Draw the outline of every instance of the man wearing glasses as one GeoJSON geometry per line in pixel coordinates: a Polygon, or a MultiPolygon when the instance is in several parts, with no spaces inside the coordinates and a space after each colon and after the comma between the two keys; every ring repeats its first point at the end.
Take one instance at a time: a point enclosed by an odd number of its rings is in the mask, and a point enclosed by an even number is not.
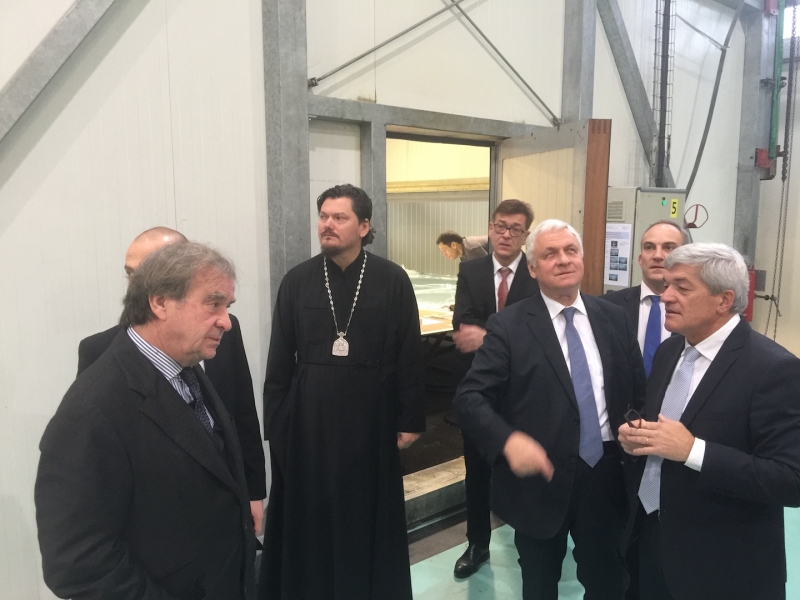
{"type": "MultiPolygon", "coordinates": [[[[458,384],[469,369],[475,352],[482,344],[488,317],[517,301],[538,293],[538,284],[530,275],[523,260],[522,248],[534,217],[532,209],[527,203],[509,198],[498,205],[489,224],[488,235],[492,245],[492,255],[461,263],[459,271],[453,320],[453,338],[461,358],[456,374],[458,384]]],[[[467,536],[468,546],[463,555],[457,560],[454,571],[455,577],[462,578],[472,575],[489,557],[490,525],[490,488],[491,468],[473,441],[464,433],[464,456],[466,471],[467,536]]]]}
{"type": "Polygon", "coordinates": [[[800,360],[776,343],[753,331],[740,315],[746,307],[749,282],[747,268],[740,254],[724,244],[688,244],[673,251],[666,260],[664,302],[667,329],[678,334],[661,343],[649,380],[643,420],[631,413],[619,431],[619,439],[628,454],[640,456],[637,495],[631,495],[639,532],[641,597],[650,600],[777,600],[786,599],[785,584],[787,573],[784,540],[783,507],[800,506],[800,360]]]}
{"type": "Polygon", "coordinates": [[[586,598],[623,598],[628,580],[620,548],[628,511],[622,452],[614,437],[630,405],[640,408],[646,382],[641,355],[631,323],[619,306],[579,293],[584,270],[582,243],[578,232],[564,221],[543,220],[527,238],[528,268],[542,291],[488,318],[484,340],[456,394],[455,404],[460,425],[486,452],[492,468],[492,507],[495,513],[514,529],[522,576],[524,600],[557,600],[559,581],[569,533],[574,537],[578,579],[586,590],[586,598]]]}

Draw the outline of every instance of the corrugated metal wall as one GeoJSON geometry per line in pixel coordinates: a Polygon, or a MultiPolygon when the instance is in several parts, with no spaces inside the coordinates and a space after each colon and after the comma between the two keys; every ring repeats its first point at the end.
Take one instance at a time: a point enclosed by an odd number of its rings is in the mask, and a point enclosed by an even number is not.
{"type": "Polygon", "coordinates": [[[388,195],[388,253],[390,260],[421,273],[431,273],[457,276],[459,261],[444,259],[435,242],[440,233],[451,229],[463,236],[487,235],[489,216],[489,191],[455,191],[428,193],[401,193],[388,195]]]}

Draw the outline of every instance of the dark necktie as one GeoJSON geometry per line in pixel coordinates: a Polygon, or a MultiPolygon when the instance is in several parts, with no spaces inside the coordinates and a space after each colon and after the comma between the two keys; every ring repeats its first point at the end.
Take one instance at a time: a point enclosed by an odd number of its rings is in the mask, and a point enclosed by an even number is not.
{"type": "MultiPolygon", "coordinates": [[[[677,369],[665,393],[660,412],[666,417],[673,420],[680,420],[686,405],[693,375],[694,363],[701,355],[692,345],[685,350],[683,361],[677,369]]],[[[638,494],[646,513],[650,514],[660,508],[660,480],[663,458],[655,455],[650,455],[647,459],[638,494]]]]}
{"type": "Polygon", "coordinates": [[[201,389],[198,379],[192,368],[183,368],[179,375],[189,388],[193,401],[190,405],[195,415],[207,432],[213,436],[214,432],[213,426],[208,412],[203,401],[201,389]]]}
{"type": "Polygon", "coordinates": [[[498,286],[497,297],[498,298],[497,305],[498,312],[504,308],[507,300],[508,292],[508,283],[507,279],[509,274],[513,271],[507,267],[503,267],[498,270],[501,276],[501,281],[498,286]]]}
{"type": "Polygon", "coordinates": [[[580,424],[580,436],[579,455],[589,466],[594,467],[603,455],[603,449],[602,438],[594,393],[588,363],[582,342],[573,322],[576,307],[566,307],[562,312],[566,321],[566,334],[571,371],[571,376],[579,410],[580,424]]]}
{"type": "Polygon", "coordinates": [[[649,376],[651,371],[654,356],[661,342],[662,331],[660,301],[660,296],[656,295],[651,295],[651,307],[646,327],[643,356],[646,375],[649,376]]]}

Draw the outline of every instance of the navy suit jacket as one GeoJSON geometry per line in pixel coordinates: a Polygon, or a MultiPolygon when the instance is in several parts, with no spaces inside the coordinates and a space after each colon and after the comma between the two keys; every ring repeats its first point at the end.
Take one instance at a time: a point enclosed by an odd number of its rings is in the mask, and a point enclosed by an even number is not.
{"type": "MultiPolygon", "coordinates": [[[[453,319],[453,329],[457,330],[461,323],[475,325],[485,328],[488,318],[497,312],[494,279],[494,265],[491,255],[468,261],[462,262],[459,269],[453,319]]],[[[530,276],[525,255],[523,254],[509,289],[505,307],[539,292],[538,282],[530,276]]],[[[461,381],[472,363],[474,353],[460,354],[459,366],[456,371],[456,384],[461,381]]]]}
{"type": "MultiPolygon", "coordinates": [[[[484,342],[476,353],[470,370],[458,388],[455,403],[460,426],[484,450],[493,469],[492,480],[492,507],[495,513],[511,526],[529,536],[544,540],[555,535],[564,522],[577,467],[580,431],[579,411],[570,374],[542,295],[537,293],[490,317],[484,342]],[[503,455],[504,446],[510,434],[516,429],[528,434],[543,446],[554,466],[553,480],[549,483],[541,476],[521,478],[513,474],[503,455]]],[[[602,360],[606,401],[611,429],[615,436],[628,408],[642,408],[645,389],[644,368],[635,333],[622,309],[590,296],[582,295],[602,360]]]]}
{"type": "MultiPolygon", "coordinates": [[[[665,460],[661,469],[660,532],[664,576],[673,597],[688,600],[723,598],[727,600],[779,600],[785,597],[786,563],[785,557],[783,515],[784,506],[800,506],[800,360],[782,347],[752,330],[743,319],[727,338],[690,399],[680,420],[694,436],[707,442],[701,472],[694,471],[682,463],[665,460]]],[[[684,336],[676,335],[664,341],[655,355],[643,417],[656,421],[667,388],[685,345],[684,336]]],[[[646,461],[638,461],[637,490],[646,461]]]]}
{"type": "Polygon", "coordinates": [[[635,331],[638,331],[638,327],[641,290],[641,285],[610,292],[601,296],[602,299],[610,302],[622,307],[630,317],[635,331]]]}
{"type": "MultiPolygon", "coordinates": [[[[230,315],[232,329],[223,335],[214,358],[204,361],[205,372],[228,411],[234,419],[241,445],[250,500],[259,500],[266,497],[266,485],[265,458],[260,427],[256,410],[252,381],[243,342],[240,324],[234,315],[230,315]]],[[[119,325],[86,338],[80,342],[78,352],[78,371],[79,375],[108,349],[120,329],[119,325]]]]}

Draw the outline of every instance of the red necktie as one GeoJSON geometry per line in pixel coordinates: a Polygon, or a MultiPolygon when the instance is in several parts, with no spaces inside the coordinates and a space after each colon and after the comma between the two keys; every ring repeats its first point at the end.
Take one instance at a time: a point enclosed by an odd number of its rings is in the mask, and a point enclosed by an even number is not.
{"type": "Polygon", "coordinates": [[[513,271],[507,267],[503,267],[498,270],[501,276],[501,281],[498,287],[497,296],[497,304],[498,312],[504,308],[507,300],[508,292],[508,283],[507,279],[509,274],[513,271]]]}

